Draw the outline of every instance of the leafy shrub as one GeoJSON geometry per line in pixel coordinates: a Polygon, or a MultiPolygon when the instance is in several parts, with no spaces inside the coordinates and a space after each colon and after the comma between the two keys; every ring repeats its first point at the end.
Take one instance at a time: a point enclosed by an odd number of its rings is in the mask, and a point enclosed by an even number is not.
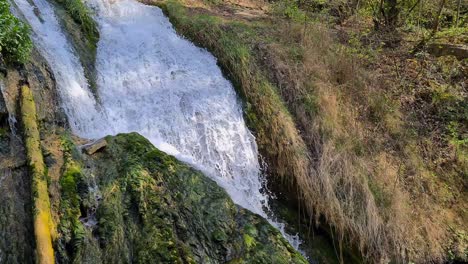
{"type": "Polygon", "coordinates": [[[5,0],[0,0],[0,53],[4,58],[7,63],[23,63],[27,61],[29,57],[32,47],[32,42],[29,36],[29,27],[21,21],[12,15],[9,9],[9,3],[5,0]]]}
{"type": "Polygon", "coordinates": [[[283,0],[275,3],[273,7],[273,11],[275,14],[285,18],[290,19],[294,21],[304,21],[307,17],[304,11],[299,8],[298,1],[294,0],[283,0]]]}

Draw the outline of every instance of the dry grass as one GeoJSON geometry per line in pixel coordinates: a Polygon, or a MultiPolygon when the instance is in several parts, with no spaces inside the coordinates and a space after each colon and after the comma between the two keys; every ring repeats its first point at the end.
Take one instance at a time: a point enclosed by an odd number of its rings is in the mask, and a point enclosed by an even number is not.
{"type": "MultiPolygon", "coordinates": [[[[403,114],[398,101],[393,99],[391,93],[397,89],[390,78],[376,71],[372,72],[362,66],[361,61],[349,53],[330,36],[330,31],[319,24],[313,24],[308,27],[296,24],[290,24],[276,31],[280,42],[262,48],[260,57],[272,80],[279,86],[283,97],[295,117],[311,153],[313,165],[306,183],[300,186],[310,213],[325,216],[327,222],[332,224],[342,236],[358,243],[360,249],[371,260],[385,262],[391,258],[404,262],[409,260],[421,262],[433,261],[438,262],[447,260],[454,235],[449,226],[464,230],[463,212],[443,207],[443,196],[437,189],[447,184],[433,175],[430,167],[424,162],[419,144],[408,132],[408,113],[403,114]],[[291,59],[290,48],[298,43],[301,51],[300,59],[291,59]],[[449,211],[458,216],[448,221],[446,215],[449,211]]],[[[466,245],[459,253],[458,258],[466,258],[466,245]]],[[[461,237],[457,243],[466,243],[466,237],[461,237]]],[[[458,204],[466,204],[463,197],[458,204]]],[[[436,146],[432,151],[440,151],[436,146]]]]}
{"type": "Polygon", "coordinates": [[[329,51],[333,41],[327,31],[318,25],[308,29],[290,24],[277,33],[293,43],[300,43],[305,51],[299,61],[291,61],[288,52],[284,47],[291,47],[285,42],[263,48],[261,57],[265,59],[264,63],[273,80],[277,83],[284,98],[296,119],[312,155],[312,164],[309,175],[304,175],[300,186],[308,212],[314,214],[318,225],[319,216],[325,216],[326,221],[332,224],[338,234],[353,241],[358,241],[359,248],[373,259],[387,258],[391,256],[380,255],[383,247],[388,248],[391,242],[386,240],[384,222],[381,216],[373,194],[369,187],[369,166],[361,156],[365,150],[363,125],[358,122],[358,113],[354,106],[347,103],[342,90],[346,87],[340,87],[339,83],[345,83],[354,78],[354,64],[339,51],[329,51]]]}

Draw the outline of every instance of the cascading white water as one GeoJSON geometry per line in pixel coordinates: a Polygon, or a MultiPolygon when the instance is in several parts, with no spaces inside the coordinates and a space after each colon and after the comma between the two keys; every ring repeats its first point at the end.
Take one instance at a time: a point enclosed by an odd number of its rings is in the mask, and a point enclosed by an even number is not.
{"type": "MultiPolygon", "coordinates": [[[[211,54],[177,35],[170,23],[159,8],[147,6],[133,0],[91,0],[87,3],[95,10],[100,33],[97,55],[98,88],[101,105],[97,104],[89,90],[83,73],[83,69],[61,29],[51,5],[44,0],[14,0],[21,12],[32,27],[34,41],[50,64],[57,78],[62,101],[74,132],[85,138],[97,138],[112,134],[128,132],[138,132],[150,140],[155,146],[203,171],[225,189],[236,203],[266,218],[267,196],[261,192],[262,180],[255,140],[244,123],[241,107],[231,84],[225,79],[211,54]]],[[[295,247],[297,242],[288,237],[295,247]]]]}
{"type": "Polygon", "coordinates": [[[105,126],[106,119],[102,117],[102,112],[100,112],[92,94],[88,88],[87,80],[84,75],[84,72],[79,60],[73,51],[72,45],[68,42],[55,15],[54,10],[50,3],[44,0],[36,0],[32,1],[24,0],[14,0],[14,3],[19,10],[13,9],[16,16],[24,17],[32,28],[32,35],[35,45],[51,66],[57,81],[61,98],[63,103],[62,106],[66,113],[69,119],[71,128],[81,134],[91,134],[95,131],[89,131],[97,125],[90,126],[89,124],[101,124],[105,126]]]}
{"type": "MultiPolygon", "coordinates": [[[[99,96],[110,123],[109,129],[104,129],[100,126],[90,130],[100,136],[122,132],[137,131],[146,137],[160,149],[173,155],[193,165],[209,175],[225,188],[237,203],[257,213],[262,214],[266,197],[259,192],[261,185],[255,140],[246,127],[242,115],[234,90],[228,81],[223,77],[214,57],[178,36],[159,8],[150,7],[134,1],[124,0],[119,1],[93,0],[90,4],[94,7],[100,31],[100,41],[98,47],[97,60],[99,96]]],[[[80,135],[92,137],[97,135],[84,133],[80,135]]]]}
{"type": "MultiPolygon", "coordinates": [[[[5,100],[4,105],[5,103],[5,107],[8,113],[8,122],[10,129],[11,134],[12,132],[12,136],[16,136],[17,135],[16,130],[16,126],[15,126],[17,122],[15,117],[10,113],[13,113],[14,112],[11,105],[9,105],[5,100]]],[[[5,96],[6,94],[5,90],[6,88],[3,80],[0,75],[0,97],[4,98],[8,98],[5,96]]]]}

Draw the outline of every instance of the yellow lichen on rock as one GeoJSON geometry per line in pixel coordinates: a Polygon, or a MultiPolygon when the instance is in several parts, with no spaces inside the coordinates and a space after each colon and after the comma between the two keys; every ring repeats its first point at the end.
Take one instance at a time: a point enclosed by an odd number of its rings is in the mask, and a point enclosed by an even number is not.
{"type": "Polygon", "coordinates": [[[40,145],[40,139],[36,115],[36,110],[32,92],[28,86],[21,87],[21,116],[24,134],[24,138],[28,162],[32,176],[32,194],[34,202],[34,228],[36,244],[36,263],[45,264],[54,263],[54,253],[52,245],[52,241],[54,234],[54,226],[51,216],[47,182],[45,174],[46,172],[40,145]]]}

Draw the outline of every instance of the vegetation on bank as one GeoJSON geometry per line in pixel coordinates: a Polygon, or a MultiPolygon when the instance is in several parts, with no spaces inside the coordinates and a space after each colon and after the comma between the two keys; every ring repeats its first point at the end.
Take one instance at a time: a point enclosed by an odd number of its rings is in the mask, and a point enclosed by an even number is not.
{"type": "Polygon", "coordinates": [[[246,118],[256,134],[260,150],[265,157],[277,184],[287,182],[291,193],[299,192],[296,198],[314,221],[331,225],[340,242],[349,243],[359,248],[364,256],[373,261],[424,262],[468,259],[465,211],[467,197],[465,188],[468,169],[467,143],[468,105],[466,89],[466,61],[448,57],[435,58],[423,49],[429,41],[442,36],[462,42],[464,19],[460,14],[455,27],[441,15],[448,10],[444,4],[441,14],[436,4],[427,4],[419,11],[417,4],[411,12],[429,12],[423,19],[421,15],[410,18],[409,11],[418,2],[390,1],[373,1],[302,1],[282,0],[266,6],[269,13],[255,13],[224,2],[198,1],[152,1],[163,7],[178,31],[196,43],[209,49],[215,56],[246,102],[246,118]],[[359,2],[358,8],[348,8],[359,2]],[[435,24],[439,24],[434,34],[435,24]]]}
{"type": "Polygon", "coordinates": [[[41,150],[40,138],[37,121],[36,112],[36,106],[34,102],[33,94],[28,86],[21,86],[21,119],[23,128],[24,138],[28,164],[30,169],[32,181],[31,190],[33,201],[33,207],[34,229],[36,248],[36,259],[37,263],[44,264],[54,263],[54,251],[52,246],[52,242],[55,236],[55,229],[51,215],[47,178],[46,176],[47,172],[44,162],[41,150]]]}
{"type": "Polygon", "coordinates": [[[2,56],[6,63],[23,63],[28,60],[32,49],[32,42],[29,36],[29,27],[11,14],[9,4],[7,0],[0,0],[0,60],[1,62],[2,56]]]}

